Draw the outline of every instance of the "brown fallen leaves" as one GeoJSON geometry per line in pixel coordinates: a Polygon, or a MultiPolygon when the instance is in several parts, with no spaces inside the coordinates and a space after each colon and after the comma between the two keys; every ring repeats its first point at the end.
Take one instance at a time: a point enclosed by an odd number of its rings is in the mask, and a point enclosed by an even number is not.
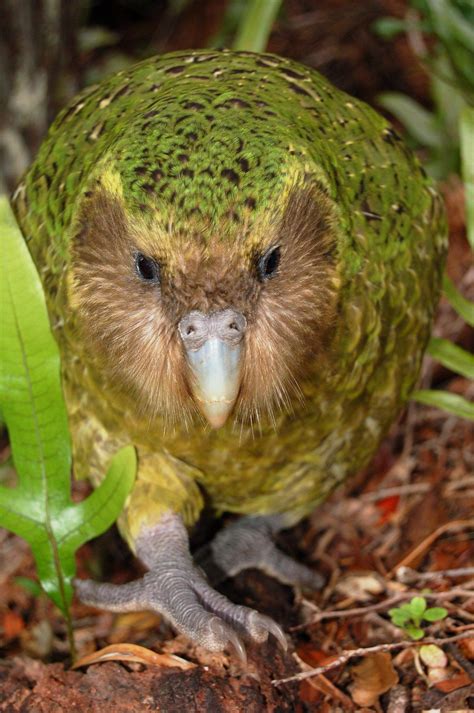
{"type": "Polygon", "coordinates": [[[97,663],[108,661],[119,661],[127,663],[132,662],[141,663],[149,666],[168,667],[174,667],[183,670],[188,670],[196,667],[196,664],[190,662],[178,656],[170,654],[159,654],[147,648],[137,645],[124,643],[126,644],[116,644],[107,646],[99,650],[81,657],[75,662],[72,668],[75,669],[97,663]]]}
{"type": "Polygon", "coordinates": [[[391,689],[399,681],[399,677],[393,666],[391,655],[389,653],[379,652],[365,658],[358,664],[351,668],[351,673],[353,682],[349,687],[353,701],[358,705],[362,707],[370,707],[378,703],[380,696],[391,689]]]}

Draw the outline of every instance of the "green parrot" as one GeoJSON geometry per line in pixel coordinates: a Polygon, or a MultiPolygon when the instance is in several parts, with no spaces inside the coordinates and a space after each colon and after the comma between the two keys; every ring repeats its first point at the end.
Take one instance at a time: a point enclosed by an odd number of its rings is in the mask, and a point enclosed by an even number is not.
{"type": "Polygon", "coordinates": [[[190,554],[188,534],[207,502],[215,512],[240,514],[211,541],[201,562],[226,577],[253,566],[284,582],[312,587],[321,585],[320,575],[277,550],[272,536],[309,514],[336,486],[365,466],[414,387],[437,301],[447,238],[442,202],[418,163],[385,119],[363,103],[344,94],[313,70],[272,54],[206,50],[181,52],[150,58],[84,91],[57,117],[35,160],[13,197],[13,206],[44,286],[52,327],[62,354],[62,376],[72,435],[75,474],[98,483],[116,449],[132,442],[139,458],[136,483],[118,523],[123,536],[148,569],[143,578],[120,586],[77,579],[76,588],[82,601],[114,611],[149,609],[163,613],[179,632],[215,652],[231,645],[244,656],[243,637],[262,642],[271,634],[285,644],[284,635],[277,623],[249,608],[233,604],[213,588],[190,554]]]}

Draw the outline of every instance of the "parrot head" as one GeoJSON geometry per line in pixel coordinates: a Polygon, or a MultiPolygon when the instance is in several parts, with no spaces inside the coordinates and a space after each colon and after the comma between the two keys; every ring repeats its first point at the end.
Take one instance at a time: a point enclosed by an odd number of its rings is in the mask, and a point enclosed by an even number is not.
{"type": "Polygon", "coordinates": [[[75,311],[90,365],[99,372],[108,393],[122,397],[141,417],[186,423],[198,412],[214,428],[221,428],[231,415],[241,423],[258,423],[264,416],[274,420],[277,413],[302,397],[301,383],[309,367],[317,369],[319,355],[327,354],[336,311],[338,284],[336,244],[337,212],[322,181],[300,162],[289,166],[286,156],[277,157],[281,167],[277,179],[259,191],[248,170],[225,174],[223,169],[207,183],[197,180],[195,171],[177,172],[158,190],[149,188],[151,168],[145,173],[116,158],[99,167],[81,195],[73,227],[69,289],[69,303],[75,311]],[[227,181],[230,190],[221,191],[222,181],[227,181]],[[244,187],[250,178],[251,194],[244,187]]]}

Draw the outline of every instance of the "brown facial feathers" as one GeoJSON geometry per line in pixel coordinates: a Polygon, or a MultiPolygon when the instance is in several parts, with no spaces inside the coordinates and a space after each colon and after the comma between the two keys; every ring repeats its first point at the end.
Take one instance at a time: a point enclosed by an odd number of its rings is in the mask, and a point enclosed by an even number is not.
{"type": "Polygon", "coordinates": [[[113,387],[111,398],[118,398],[136,410],[137,417],[162,418],[170,422],[188,422],[196,410],[189,388],[189,372],[177,328],[180,319],[192,309],[207,313],[230,307],[244,313],[248,323],[245,345],[241,387],[235,410],[236,419],[254,423],[289,407],[300,392],[299,384],[307,369],[327,347],[337,301],[337,288],[335,220],[332,204],[323,192],[312,184],[291,189],[282,212],[247,229],[242,227],[233,240],[225,240],[216,226],[210,226],[211,236],[204,241],[192,225],[187,232],[160,225],[159,216],[147,222],[128,216],[119,198],[100,189],[84,200],[77,219],[71,258],[72,283],[70,303],[76,311],[87,353],[96,374],[113,387]],[[137,252],[155,260],[161,266],[159,283],[141,280],[135,265],[137,252]],[[264,280],[258,272],[258,261],[270,246],[279,246],[280,262],[273,276],[264,280]]]}
{"type": "Polygon", "coordinates": [[[276,275],[264,283],[254,317],[250,322],[246,340],[246,354],[241,392],[237,407],[238,415],[245,420],[258,421],[261,416],[269,415],[271,419],[282,408],[289,409],[295,398],[302,398],[299,384],[308,368],[328,349],[329,335],[334,320],[337,297],[337,286],[335,220],[331,203],[324,193],[315,187],[294,188],[290,193],[285,212],[274,233],[272,243],[280,246],[281,259],[276,275]]]}

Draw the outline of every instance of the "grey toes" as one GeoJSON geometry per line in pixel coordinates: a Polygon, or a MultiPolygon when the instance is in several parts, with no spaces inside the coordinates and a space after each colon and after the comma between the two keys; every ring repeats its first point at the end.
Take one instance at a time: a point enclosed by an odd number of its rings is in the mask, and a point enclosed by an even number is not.
{"type": "Polygon", "coordinates": [[[256,568],[275,578],[282,583],[312,589],[320,589],[324,582],[322,577],[308,567],[297,562],[277,548],[273,542],[272,535],[263,518],[244,518],[218,533],[211,544],[212,561],[208,550],[202,560],[202,566],[209,571],[214,582],[224,578],[218,574],[223,572],[228,576],[233,576],[243,570],[250,568],[256,568]]]}
{"type": "Polygon", "coordinates": [[[285,636],[280,627],[271,619],[248,607],[232,603],[224,596],[212,588],[203,578],[199,577],[192,583],[199,598],[205,608],[213,613],[239,633],[243,637],[262,644],[271,633],[280,643],[286,649],[287,644],[285,636]]]}
{"type": "Polygon", "coordinates": [[[75,578],[73,581],[77,595],[83,603],[100,608],[115,612],[126,612],[138,610],[142,608],[142,602],[143,580],[138,580],[134,581],[127,584],[117,585],[96,582],[92,580],[84,580],[75,578]]]}
{"type": "Polygon", "coordinates": [[[318,573],[306,566],[296,561],[279,550],[275,546],[275,555],[270,559],[267,568],[263,570],[283,583],[308,589],[318,590],[324,585],[324,578],[318,573]]]}
{"type": "Polygon", "coordinates": [[[115,612],[125,612],[141,610],[148,610],[160,613],[180,632],[195,642],[211,651],[220,651],[231,648],[242,661],[246,662],[246,653],[242,639],[249,639],[260,643],[265,641],[270,633],[286,649],[285,635],[278,625],[270,619],[247,607],[234,604],[210,586],[200,570],[194,566],[189,550],[186,530],[179,516],[169,515],[159,526],[143,531],[137,542],[137,552],[150,569],[142,578],[124,585],[101,584],[88,580],[75,580],[76,591],[81,600],[85,603],[115,612]]]}
{"type": "Polygon", "coordinates": [[[245,639],[250,639],[258,643],[262,643],[267,640],[269,634],[273,635],[286,650],[287,643],[285,636],[281,628],[271,619],[250,608],[232,602],[210,586],[204,578],[200,577],[193,580],[192,585],[202,604],[208,611],[212,612],[234,629],[245,639]]]}
{"type": "Polygon", "coordinates": [[[259,643],[264,642],[271,633],[286,649],[286,639],[280,627],[270,619],[247,607],[234,604],[221,594],[213,590],[197,570],[190,570],[186,579],[179,573],[149,571],[142,579],[123,585],[102,584],[89,580],[75,580],[76,591],[81,601],[90,605],[116,612],[124,612],[145,609],[158,612],[164,615],[176,629],[208,650],[218,652],[231,648],[242,662],[246,663],[246,653],[242,638],[251,639],[259,643]]]}

